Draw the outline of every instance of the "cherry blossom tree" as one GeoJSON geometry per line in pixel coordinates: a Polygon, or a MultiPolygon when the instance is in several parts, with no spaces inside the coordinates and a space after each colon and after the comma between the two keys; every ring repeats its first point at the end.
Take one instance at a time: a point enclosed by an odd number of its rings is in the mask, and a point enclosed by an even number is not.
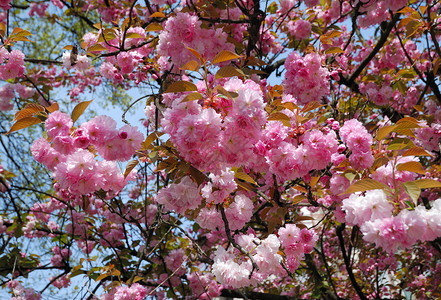
{"type": "Polygon", "coordinates": [[[222,295],[250,299],[433,299],[441,297],[441,164],[440,20],[441,2],[433,0],[218,0],[44,1],[0,0],[0,118],[1,122],[0,213],[0,278],[3,294],[15,299],[73,298],[78,299],[211,299],[222,295]],[[142,120],[129,116],[140,103],[146,110],[142,120]],[[117,113],[106,113],[105,106],[110,104],[117,113]],[[91,103],[100,108],[93,112],[91,103]]]}

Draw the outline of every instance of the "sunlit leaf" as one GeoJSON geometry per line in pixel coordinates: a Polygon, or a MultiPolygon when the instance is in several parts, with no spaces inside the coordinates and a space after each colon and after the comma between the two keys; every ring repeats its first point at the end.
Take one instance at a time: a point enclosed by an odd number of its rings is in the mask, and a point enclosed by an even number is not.
{"type": "Polygon", "coordinates": [[[107,49],[103,46],[99,44],[96,44],[88,48],[87,49],[87,50],[93,52],[98,51],[96,52],[101,51],[107,51],[107,49]]]}
{"type": "Polygon", "coordinates": [[[127,33],[125,37],[128,38],[136,38],[134,39],[144,38],[143,36],[138,33],[134,32],[130,32],[132,33],[127,33]]]}
{"type": "Polygon", "coordinates": [[[187,62],[185,65],[180,68],[180,69],[185,70],[196,71],[200,68],[199,63],[194,60],[190,60],[192,61],[187,62]]]}
{"type": "Polygon", "coordinates": [[[225,50],[223,50],[220,52],[213,58],[212,63],[215,64],[222,62],[223,62],[240,58],[241,56],[231,51],[225,50]]]}
{"type": "Polygon", "coordinates": [[[425,174],[426,172],[420,162],[414,161],[411,161],[403,163],[397,165],[397,170],[400,171],[407,171],[414,172],[420,174],[425,174]]]}
{"type": "Polygon", "coordinates": [[[421,147],[413,147],[407,150],[402,153],[402,156],[434,156],[421,147]]]}
{"type": "Polygon", "coordinates": [[[128,163],[124,172],[124,177],[125,179],[136,166],[139,162],[138,160],[133,160],[128,163]]]}
{"type": "Polygon", "coordinates": [[[93,100],[89,100],[91,101],[86,101],[78,103],[73,110],[71,116],[72,121],[75,122],[82,115],[89,105],[93,100]]]}
{"type": "Polygon", "coordinates": [[[370,190],[380,189],[384,189],[385,185],[378,181],[368,178],[354,182],[344,193],[341,194],[349,194],[357,192],[362,192],[370,190]]]}
{"type": "Polygon", "coordinates": [[[268,117],[268,121],[291,121],[290,117],[283,113],[279,112],[274,112],[268,117]]]}
{"type": "Polygon", "coordinates": [[[5,132],[6,135],[19,130],[23,129],[42,122],[40,119],[33,117],[27,117],[19,119],[16,123],[15,123],[11,126],[10,130],[6,133],[5,132]]]}
{"type": "Polygon", "coordinates": [[[150,18],[166,18],[165,14],[164,14],[160,12],[154,12],[151,16],[150,14],[150,18]]]}
{"type": "Polygon", "coordinates": [[[441,182],[438,181],[433,179],[420,179],[415,181],[414,181],[421,189],[430,188],[440,188],[441,186],[441,182]]]}
{"type": "Polygon", "coordinates": [[[159,31],[163,30],[163,28],[161,24],[157,23],[150,23],[145,29],[146,32],[155,31],[159,31]]]}
{"type": "Polygon", "coordinates": [[[141,150],[147,150],[149,147],[153,142],[153,141],[157,139],[165,133],[154,131],[156,132],[151,133],[141,145],[141,150]]]}
{"type": "Polygon", "coordinates": [[[233,66],[232,66],[228,65],[230,66],[225,66],[221,67],[216,73],[215,76],[218,80],[218,78],[222,78],[238,76],[245,76],[245,73],[241,70],[233,66]]]}
{"type": "Polygon", "coordinates": [[[38,104],[33,103],[29,103],[22,109],[16,113],[14,119],[11,121],[14,122],[25,117],[29,117],[38,112],[41,112],[45,110],[46,109],[42,106],[38,104]]]}
{"type": "Polygon", "coordinates": [[[297,204],[301,202],[306,199],[308,198],[304,195],[297,195],[293,197],[292,204],[294,204],[292,205],[297,204]]]}
{"type": "Polygon", "coordinates": [[[181,102],[181,103],[184,102],[188,102],[201,99],[204,97],[200,94],[201,93],[195,92],[193,93],[192,93],[186,96],[181,102]]]}
{"type": "Polygon", "coordinates": [[[257,185],[257,184],[252,177],[251,177],[247,174],[243,172],[236,172],[234,176],[235,176],[235,178],[251,183],[257,185]]]}
{"type": "Polygon", "coordinates": [[[187,81],[177,81],[170,84],[167,89],[164,93],[176,93],[180,92],[197,91],[197,86],[191,82],[187,81]]]}
{"type": "Polygon", "coordinates": [[[397,127],[394,125],[390,126],[385,126],[378,129],[377,133],[375,138],[378,140],[382,140],[383,139],[395,129],[397,127]]]}
{"type": "Polygon", "coordinates": [[[325,54],[333,54],[344,53],[344,51],[339,47],[334,46],[332,47],[331,47],[326,50],[325,49],[325,54]]]}
{"type": "Polygon", "coordinates": [[[418,199],[421,193],[421,189],[418,184],[413,181],[411,181],[407,182],[401,183],[405,190],[405,191],[410,197],[413,200],[414,204],[417,204],[418,199]]]}
{"type": "Polygon", "coordinates": [[[311,111],[324,106],[325,105],[323,105],[316,101],[311,101],[302,108],[301,112],[306,112],[311,111]]]}

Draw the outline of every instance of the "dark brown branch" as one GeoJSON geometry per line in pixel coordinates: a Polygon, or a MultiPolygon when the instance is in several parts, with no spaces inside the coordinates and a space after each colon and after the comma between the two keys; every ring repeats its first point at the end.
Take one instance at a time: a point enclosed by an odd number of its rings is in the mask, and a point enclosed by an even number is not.
{"type": "Polygon", "coordinates": [[[346,271],[348,272],[349,278],[358,296],[363,300],[367,300],[367,298],[364,294],[355,277],[353,273],[351,264],[350,259],[347,254],[344,242],[343,233],[343,232],[345,228],[345,223],[343,223],[336,228],[336,232],[339,242],[343,258],[345,265],[346,271]]]}
{"type": "Polygon", "coordinates": [[[391,31],[400,18],[400,14],[396,13],[398,14],[396,14],[392,16],[392,20],[384,25],[384,30],[383,30],[379,40],[374,48],[369,54],[362,62],[354,72],[347,80],[347,84],[344,84],[352,88],[354,84],[356,79],[375,56],[383,46],[387,40],[391,31]]]}
{"type": "Polygon", "coordinates": [[[250,279],[252,275],[254,271],[255,270],[259,270],[259,269],[257,265],[250,253],[246,251],[232,238],[230,229],[229,228],[229,223],[226,217],[225,211],[222,205],[219,205],[219,207],[225,227],[225,231],[229,242],[237,249],[243,254],[247,256],[250,260],[252,264],[253,268],[249,275],[250,279]]]}

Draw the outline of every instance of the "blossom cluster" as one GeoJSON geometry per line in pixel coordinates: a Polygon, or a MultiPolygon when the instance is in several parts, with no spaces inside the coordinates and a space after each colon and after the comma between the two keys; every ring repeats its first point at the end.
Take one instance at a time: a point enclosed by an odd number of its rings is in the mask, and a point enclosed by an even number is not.
{"type": "Polygon", "coordinates": [[[133,283],[130,287],[121,285],[114,288],[107,294],[103,294],[100,298],[100,300],[143,300],[147,297],[148,289],[137,283],[133,283]]]}
{"type": "Polygon", "coordinates": [[[328,95],[330,91],[329,79],[330,73],[326,68],[322,67],[321,58],[317,53],[310,53],[303,57],[295,51],[289,54],[285,62],[286,73],[283,82],[284,92],[292,95],[297,98],[299,104],[305,104],[312,101],[321,101],[322,97],[328,95]]]}
{"type": "Polygon", "coordinates": [[[41,294],[34,291],[34,289],[30,288],[24,288],[20,282],[15,280],[12,280],[7,283],[7,285],[12,291],[13,297],[9,300],[40,300],[41,298],[41,294]]]}
{"type": "Polygon", "coordinates": [[[393,215],[394,207],[387,198],[385,193],[381,190],[366,191],[365,197],[358,193],[353,194],[348,198],[343,200],[343,209],[346,213],[345,219],[348,224],[359,226],[365,241],[375,243],[377,247],[382,247],[385,251],[394,252],[399,248],[403,249],[411,246],[420,241],[431,241],[441,236],[441,220],[437,217],[441,212],[441,199],[432,202],[432,208],[428,210],[422,205],[417,206],[415,210],[409,210],[403,209],[397,215],[393,215]]]}
{"type": "Polygon", "coordinates": [[[233,288],[240,288],[245,286],[254,285],[258,282],[262,282],[272,275],[282,275],[286,273],[281,264],[284,259],[288,268],[292,272],[297,269],[305,253],[311,252],[317,240],[317,236],[313,230],[309,230],[305,228],[301,230],[294,224],[287,224],[278,230],[278,235],[272,234],[262,240],[258,238],[252,233],[245,235],[236,236],[236,242],[252,259],[259,269],[253,271],[253,261],[246,255],[242,254],[236,249],[231,248],[227,250],[220,246],[214,253],[214,263],[212,267],[212,273],[216,276],[216,280],[220,283],[233,288]],[[282,248],[285,254],[285,259],[280,254],[280,248],[282,248]]]}
{"type": "MultiPolygon", "coordinates": [[[[178,67],[182,67],[186,62],[197,59],[186,47],[193,49],[202,55],[208,60],[214,58],[214,56],[222,50],[230,50],[234,51],[234,45],[227,42],[227,34],[220,29],[209,29],[201,28],[201,21],[199,21],[197,16],[186,13],[179,13],[174,17],[168,18],[164,25],[164,29],[159,36],[159,43],[157,47],[157,51],[163,58],[170,57],[172,64],[178,67]],[[178,47],[175,45],[182,45],[178,47]]],[[[163,61],[167,66],[167,61],[163,61]]]]}
{"type": "Polygon", "coordinates": [[[46,130],[51,142],[43,138],[36,140],[31,147],[32,154],[37,161],[45,165],[54,172],[54,177],[58,182],[61,188],[69,190],[71,194],[85,195],[101,189],[107,191],[111,190],[118,192],[124,187],[127,181],[121,173],[114,161],[127,161],[140,146],[144,135],[138,131],[136,127],[126,125],[116,130],[116,123],[112,118],[105,116],[99,116],[83,124],[73,131],[73,122],[67,114],[57,111],[51,113],[45,123],[46,130]],[[94,154],[86,149],[92,145],[105,160],[97,161],[94,154]]]}
{"type": "Polygon", "coordinates": [[[346,121],[339,131],[340,136],[343,142],[345,142],[349,149],[352,153],[349,157],[349,161],[354,168],[359,169],[366,168],[371,166],[374,160],[374,158],[372,154],[371,147],[373,141],[372,137],[366,129],[362,124],[362,123],[355,119],[351,119],[346,121]]]}

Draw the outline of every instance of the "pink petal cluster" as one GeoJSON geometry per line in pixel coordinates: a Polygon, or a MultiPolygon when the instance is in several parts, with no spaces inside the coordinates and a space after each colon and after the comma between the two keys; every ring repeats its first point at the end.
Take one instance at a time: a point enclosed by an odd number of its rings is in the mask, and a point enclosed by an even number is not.
{"type": "Polygon", "coordinates": [[[35,141],[31,148],[32,154],[37,161],[46,165],[49,169],[54,171],[54,177],[58,182],[60,188],[66,190],[75,195],[85,195],[101,189],[105,191],[120,191],[132,177],[125,179],[119,170],[114,160],[127,161],[140,146],[144,136],[134,127],[127,125],[117,130],[115,121],[109,117],[105,116],[96,117],[90,121],[82,124],[75,132],[71,132],[73,122],[67,114],[57,111],[51,113],[45,123],[45,127],[49,136],[52,140],[52,144],[42,138],[35,141]],[[94,154],[85,149],[90,145],[94,145],[98,152],[105,160],[100,161],[96,160],[94,154]]]}
{"type": "Polygon", "coordinates": [[[349,198],[344,199],[343,202],[342,208],[346,213],[345,217],[347,224],[352,225],[356,225],[360,226],[364,223],[371,220],[386,218],[392,216],[392,214],[394,207],[388,200],[385,193],[381,190],[374,190],[370,191],[367,191],[363,197],[360,193],[351,194],[349,198]]]}
{"type": "Polygon", "coordinates": [[[289,33],[297,40],[301,40],[305,39],[309,37],[311,33],[311,23],[302,19],[300,19],[294,22],[290,22],[287,24],[289,33]]]}
{"type": "Polygon", "coordinates": [[[322,67],[321,59],[319,55],[314,53],[307,54],[305,57],[301,57],[297,52],[292,52],[287,58],[285,62],[286,73],[283,82],[284,92],[292,95],[297,98],[299,104],[306,104],[312,101],[321,101],[323,97],[329,94],[330,90],[329,79],[330,73],[326,68],[322,67]]]}
{"type": "Polygon", "coordinates": [[[148,289],[137,283],[133,283],[130,287],[121,285],[122,286],[118,286],[110,291],[110,293],[102,295],[99,300],[143,300],[147,297],[148,289]]]}
{"type": "Polygon", "coordinates": [[[349,225],[358,225],[363,235],[363,239],[368,242],[375,243],[377,247],[381,247],[386,251],[392,253],[396,251],[400,248],[407,248],[413,245],[419,241],[431,241],[441,236],[441,219],[438,217],[441,212],[441,198],[431,203],[432,208],[428,210],[422,205],[418,206],[415,210],[401,210],[399,214],[395,216],[393,214],[394,207],[388,200],[385,193],[381,190],[366,191],[364,197],[358,193],[354,194],[343,200],[342,209],[346,212],[345,219],[349,225]]]}
{"type": "Polygon", "coordinates": [[[349,149],[352,152],[349,158],[351,165],[356,169],[368,168],[373,164],[374,158],[372,154],[371,147],[373,141],[372,137],[366,129],[362,124],[362,123],[355,119],[351,119],[346,121],[339,131],[340,136],[343,142],[345,142],[349,149]]]}
{"type": "Polygon", "coordinates": [[[179,13],[174,17],[168,18],[164,25],[164,29],[159,36],[159,43],[157,47],[157,51],[161,56],[170,57],[173,64],[180,67],[191,60],[197,59],[186,47],[192,48],[209,60],[222,50],[227,50],[234,51],[234,45],[227,42],[227,34],[220,29],[207,29],[201,28],[201,21],[199,21],[197,16],[186,13],[179,13]]]}
{"type": "Polygon", "coordinates": [[[0,79],[5,80],[12,79],[23,76],[25,70],[24,61],[25,55],[19,50],[13,50],[9,53],[4,47],[0,47],[0,79]]]}
{"type": "Polygon", "coordinates": [[[20,282],[16,280],[12,280],[6,283],[6,284],[12,291],[13,297],[9,299],[12,300],[40,300],[41,298],[41,294],[34,291],[34,289],[30,288],[24,288],[20,282]]]}
{"type": "Polygon", "coordinates": [[[250,259],[232,248],[227,251],[223,247],[219,247],[214,254],[214,263],[212,266],[212,272],[215,276],[218,282],[233,288],[239,288],[251,285],[259,281],[266,280],[269,276],[274,275],[283,274],[284,271],[280,265],[282,258],[278,252],[280,248],[280,242],[276,235],[270,234],[266,239],[262,240],[258,239],[252,234],[242,235],[236,237],[237,242],[245,251],[249,252],[259,269],[254,271],[251,279],[249,278],[252,268],[252,264],[250,259]]]}
{"type": "Polygon", "coordinates": [[[316,233],[312,230],[306,228],[300,229],[294,224],[286,224],[285,226],[280,228],[278,232],[279,239],[284,250],[286,263],[287,266],[291,272],[295,271],[298,267],[305,254],[311,252],[316,243],[318,237],[316,233]]]}
{"type": "Polygon", "coordinates": [[[182,214],[188,209],[195,209],[200,205],[202,200],[197,183],[195,183],[189,176],[185,176],[179,183],[173,183],[166,187],[160,190],[156,197],[157,202],[164,205],[166,209],[182,214]]]}

